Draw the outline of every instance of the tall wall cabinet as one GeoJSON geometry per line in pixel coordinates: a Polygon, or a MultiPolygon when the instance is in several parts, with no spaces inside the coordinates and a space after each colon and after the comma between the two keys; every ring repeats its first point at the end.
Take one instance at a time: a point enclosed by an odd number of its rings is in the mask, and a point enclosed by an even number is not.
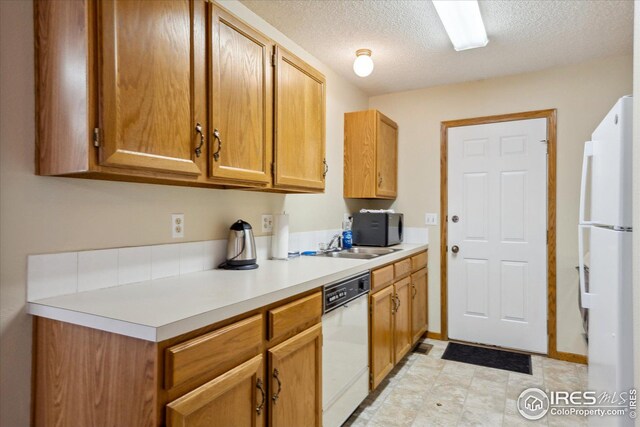
{"type": "Polygon", "coordinates": [[[38,174],[213,187],[240,187],[289,192],[320,192],[324,190],[325,158],[325,79],[322,74],[216,4],[198,0],[100,0],[93,2],[66,2],[50,0],[35,0],[37,154],[38,174]]]}

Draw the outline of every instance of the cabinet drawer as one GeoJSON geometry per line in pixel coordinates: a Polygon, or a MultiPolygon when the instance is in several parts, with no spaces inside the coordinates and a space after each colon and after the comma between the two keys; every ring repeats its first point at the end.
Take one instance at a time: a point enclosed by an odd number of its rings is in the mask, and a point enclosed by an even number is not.
{"type": "Polygon", "coordinates": [[[394,277],[394,269],[393,265],[388,265],[388,266],[371,271],[371,293],[372,293],[381,289],[392,282],[394,277]]]}
{"type": "Polygon", "coordinates": [[[412,271],[416,271],[427,266],[427,251],[420,253],[412,257],[411,258],[411,267],[412,271]]]}
{"type": "Polygon", "coordinates": [[[398,278],[410,273],[411,269],[411,260],[412,259],[409,258],[405,259],[395,263],[394,266],[395,278],[398,278]]]}
{"type": "Polygon", "coordinates": [[[204,374],[210,376],[222,373],[255,355],[259,354],[263,335],[263,326],[262,315],[256,315],[251,317],[169,348],[165,350],[165,388],[168,389],[204,374]]]}
{"type": "Polygon", "coordinates": [[[292,302],[277,308],[268,311],[268,339],[270,340],[279,337],[300,327],[306,325],[314,320],[320,321],[322,314],[322,293],[318,292],[306,297],[292,302]]]}

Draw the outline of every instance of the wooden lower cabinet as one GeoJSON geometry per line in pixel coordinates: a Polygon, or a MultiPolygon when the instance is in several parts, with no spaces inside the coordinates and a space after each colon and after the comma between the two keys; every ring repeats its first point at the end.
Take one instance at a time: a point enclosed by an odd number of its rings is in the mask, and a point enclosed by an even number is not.
{"type": "Polygon", "coordinates": [[[371,313],[370,332],[371,384],[374,390],[393,368],[394,364],[394,341],[393,337],[394,329],[394,290],[392,285],[382,290],[371,295],[370,300],[371,313]]]}
{"type": "Polygon", "coordinates": [[[423,266],[426,261],[426,251],[413,257],[417,262],[408,258],[372,271],[372,280],[374,284],[370,298],[370,383],[372,391],[378,386],[393,368],[411,349],[427,331],[427,268],[413,270],[413,266],[423,266]],[[376,277],[379,282],[384,284],[376,285],[376,277]],[[409,270],[413,273],[407,276],[409,270]],[[395,268],[400,265],[404,268],[395,268]]]}
{"type": "Polygon", "coordinates": [[[411,275],[412,297],[411,303],[412,307],[412,343],[416,343],[427,330],[428,326],[428,307],[427,303],[428,281],[427,269],[424,268],[411,275]]]}
{"type": "Polygon", "coordinates": [[[317,324],[280,344],[268,350],[270,386],[269,410],[270,426],[277,427],[322,426],[322,331],[321,324],[317,324]]]}
{"type": "Polygon", "coordinates": [[[168,404],[166,417],[167,427],[259,427],[265,425],[267,392],[263,377],[263,355],[259,355],[246,362],[168,404]]]}
{"type": "Polygon", "coordinates": [[[396,304],[394,312],[394,353],[396,362],[402,359],[408,353],[411,348],[413,343],[412,338],[412,334],[411,291],[412,291],[410,278],[406,278],[393,284],[394,296],[396,304]]]}

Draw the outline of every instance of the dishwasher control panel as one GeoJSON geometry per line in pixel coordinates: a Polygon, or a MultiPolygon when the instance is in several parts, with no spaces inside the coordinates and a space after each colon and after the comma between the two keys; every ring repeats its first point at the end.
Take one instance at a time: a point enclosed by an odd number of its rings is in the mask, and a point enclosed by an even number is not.
{"type": "Polygon", "coordinates": [[[325,286],[323,290],[324,304],[324,314],[344,304],[361,295],[369,292],[370,288],[370,272],[364,272],[341,281],[331,284],[325,286]]]}

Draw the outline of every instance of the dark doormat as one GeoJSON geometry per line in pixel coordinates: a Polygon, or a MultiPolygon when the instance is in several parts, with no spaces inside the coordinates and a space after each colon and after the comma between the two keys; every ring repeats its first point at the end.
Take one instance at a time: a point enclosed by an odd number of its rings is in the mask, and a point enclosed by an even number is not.
{"type": "Polygon", "coordinates": [[[457,343],[449,343],[441,358],[443,359],[455,361],[482,366],[516,372],[526,374],[532,374],[531,359],[530,355],[500,350],[461,344],[457,343]]]}

